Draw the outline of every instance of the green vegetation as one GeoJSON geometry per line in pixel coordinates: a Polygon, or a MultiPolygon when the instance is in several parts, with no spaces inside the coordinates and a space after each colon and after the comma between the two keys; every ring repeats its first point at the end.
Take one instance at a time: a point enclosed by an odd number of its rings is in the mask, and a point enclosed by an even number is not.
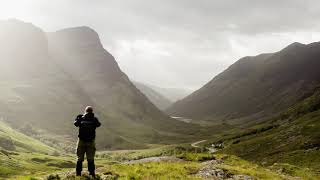
{"type": "Polygon", "coordinates": [[[225,136],[218,137],[211,141],[210,144],[223,144],[223,148],[219,151],[220,153],[231,154],[261,165],[268,168],[294,176],[302,177],[305,179],[320,179],[320,130],[320,92],[318,89],[309,97],[294,106],[291,107],[280,115],[266,122],[243,131],[225,135],[225,136]]]}
{"type": "MultiPolygon", "coordinates": [[[[290,179],[292,177],[283,172],[279,173],[276,169],[266,168],[257,164],[247,161],[232,155],[220,154],[213,155],[208,153],[195,153],[187,152],[182,155],[177,155],[177,157],[181,157],[183,159],[179,161],[141,162],[136,162],[132,163],[128,161],[123,161],[127,163],[115,162],[106,162],[102,159],[98,160],[99,164],[104,164],[98,170],[99,178],[106,177],[110,179],[201,179],[198,175],[199,170],[204,167],[209,160],[215,160],[220,163],[215,164],[214,167],[221,169],[228,175],[238,175],[236,174],[248,175],[257,179],[290,179]]],[[[59,178],[64,179],[73,179],[75,175],[59,175],[59,178]]],[[[56,174],[51,174],[51,177],[56,177],[56,174]]],[[[124,151],[114,152],[120,154],[124,151]]],[[[87,174],[82,177],[85,178],[87,174]]],[[[147,150],[143,150],[145,153],[147,150]]]]}
{"type": "MultiPolygon", "coordinates": [[[[261,179],[288,179],[289,170],[296,170],[292,167],[286,167],[286,169],[280,172],[277,164],[271,167],[266,167],[253,163],[232,155],[220,154],[213,155],[205,152],[194,153],[195,148],[183,146],[167,146],[150,149],[130,151],[117,151],[99,152],[96,159],[99,177],[107,177],[115,179],[201,179],[196,175],[206,162],[213,160],[220,162],[214,167],[221,169],[228,174],[241,174],[250,176],[261,179]],[[153,157],[173,154],[176,153],[175,157],[179,158],[180,160],[153,162],[137,162],[129,160],[136,160],[147,157],[153,157]]],[[[74,174],[68,172],[74,172],[74,166],[75,158],[71,156],[60,156],[56,157],[37,153],[16,152],[12,153],[7,156],[1,155],[1,168],[0,178],[13,179],[39,179],[43,178],[54,179],[74,179],[74,174]]],[[[300,171],[296,176],[307,177],[302,174],[306,171],[300,171]]],[[[87,174],[82,177],[86,179],[87,174]]]]}
{"type": "Polygon", "coordinates": [[[119,179],[198,179],[200,178],[191,177],[191,175],[196,174],[200,166],[199,163],[191,162],[148,162],[150,163],[134,164],[118,164],[106,167],[105,169],[106,173],[114,174],[118,174],[119,179]]]}
{"type": "Polygon", "coordinates": [[[54,153],[56,151],[55,149],[44,144],[39,141],[34,139],[19,132],[13,129],[5,123],[1,121],[0,122],[0,149],[12,151],[32,152],[36,152],[50,154],[54,153]]]}
{"type": "Polygon", "coordinates": [[[232,174],[242,174],[249,175],[258,179],[267,179],[271,180],[282,179],[287,179],[289,176],[283,174],[279,174],[279,173],[270,169],[265,168],[256,164],[242,159],[235,156],[222,154],[217,154],[216,157],[223,160],[225,162],[216,166],[227,171],[232,174]]]}
{"type": "Polygon", "coordinates": [[[73,168],[74,166],[73,158],[70,156],[57,156],[57,150],[37,140],[19,132],[16,130],[10,127],[5,123],[0,121],[0,179],[3,178],[8,179],[9,177],[16,180],[20,176],[30,176],[36,174],[40,175],[45,174],[49,172],[59,171],[66,168],[73,168]]]}
{"type": "Polygon", "coordinates": [[[177,156],[178,158],[188,161],[194,161],[201,162],[211,160],[215,158],[212,154],[206,153],[196,153],[184,152],[186,153],[178,154],[177,156]]]}
{"type": "Polygon", "coordinates": [[[135,150],[128,150],[108,151],[103,151],[97,152],[96,156],[101,159],[105,159],[111,161],[116,161],[120,162],[132,160],[136,160],[144,158],[162,156],[169,155],[173,155],[175,146],[171,146],[170,145],[166,146],[162,146],[149,149],[135,150]]]}
{"type": "Polygon", "coordinates": [[[21,178],[22,179],[26,177],[37,176],[45,175],[49,173],[66,170],[69,168],[75,168],[74,159],[70,156],[57,157],[43,154],[27,152],[7,152],[6,156],[5,154],[0,154],[0,178],[11,179],[21,178]]]}

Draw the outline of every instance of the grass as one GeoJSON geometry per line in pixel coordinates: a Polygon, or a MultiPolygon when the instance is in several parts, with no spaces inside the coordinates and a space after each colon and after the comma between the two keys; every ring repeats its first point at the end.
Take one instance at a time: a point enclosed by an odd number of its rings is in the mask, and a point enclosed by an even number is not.
{"type": "Polygon", "coordinates": [[[20,151],[25,152],[36,152],[50,154],[54,153],[56,150],[50,146],[46,145],[41,142],[23,134],[13,129],[5,123],[1,121],[0,122],[0,140],[6,140],[6,145],[2,144],[1,146],[0,144],[0,148],[10,150],[20,151]],[[12,146],[7,146],[10,144],[12,146]]]}
{"type": "Polygon", "coordinates": [[[113,174],[117,174],[119,177],[119,179],[200,179],[190,176],[197,172],[200,166],[199,163],[193,162],[148,162],[150,163],[136,164],[129,165],[127,164],[118,164],[106,167],[105,169],[106,173],[113,174]]]}
{"type": "Polygon", "coordinates": [[[186,152],[184,153],[179,154],[175,157],[177,157],[184,160],[188,161],[192,161],[201,162],[211,160],[215,158],[212,154],[206,153],[194,153],[186,152]]]}
{"type": "Polygon", "coordinates": [[[301,167],[286,163],[275,163],[274,165],[270,166],[270,169],[272,169],[275,171],[281,172],[287,174],[289,174],[293,176],[303,178],[301,179],[315,180],[319,179],[319,175],[318,177],[314,172],[307,168],[301,168],[301,167]]]}
{"type": "Polygon", "coordinates": [[[259,165],[242,159],[236,156],[223,154],[217,154],[216,157],[220,159],[223,159],[224,163],[217,165],[217,167],[222,169],[232,174],[243,174],[251,176],[257,179],[275,180],[280,179],[284,179],[288,178],[288,176],[280,174],[275,171],[266,168],[259,165]]]}
{"type": "Polygon", "coordinates": [[[103,151],[97,152],[97,157],[101,158],[102,159],[106,159],[110,161],[118,161],[120,162],[125,161],[134,160],[151,157],[162,156],[174,156],[183,154],[189,152],[200,152],[203,150],[200,148],[194,148],[189,145],[191,144],[181,144],[177,145],[154,145],[148,149],[134,150],[127,150],[107,151],[103,151]]]}
{"type": "Polygon", "coordinates": [[[75,166],[74,161],[75,163],[75,158],[70,156],[57,157],[38,153],[19,152],[12,155],[7,156],[3,155],[0,155],[0,178],[11,179],[18,179],[16,178],[25,179],[34,176],[40,176],[55,172],[64,170],[72,168],[72,170],[75,166]]]}
{"type": "MultiPolygon", "coordinates": [[[[213,159],[217,159],[222,160],[223,163],[215,165],[216,167],[222,169],[229,174],[242,174],[249,175],[258,179],[283,179],[288,178],[285,171],[279,174],[278,171],[279,167],[267,168],[252,162],[247,161],[238,157],[231,155],[221,154],[197,153],[188,151],[181,153],[177,153],[176,157],[183,159],[185,161],[167,162],[149,162],[133,164],[122,163],[128,160],[119,159],[122,161],[110,161],[110,158],[97,157],[96,160],[97,168],[99,168],[99,172],[100,177],[108,175],[110,178],[119,179],[199,179],[195,175],[203,165],[202,162],[213,159]]],[[[0,178],[11,179],[38,179],[66,171],[74,172],[74,166],[75,158],[71,156],[61,156],[57,157],[36,153],[16,153],[10,156],[10,161],[6,159],[2,162],[0,167],[2,173],[0,178]],[[3,174],[5,170],[7,174],[3,174]]],[[[143,155],[148,156],[155,155],[164,150],[169,152],[172,150],[181,148],[182,147],[166,147],[144,150],[139,150],[132,152],[121,151],[107,152],[114,157],[126,156],[131,153],[132,157],[138,158],[134,155],[143,155]]],[[[59,176],[63,179],[74,179],[74,176],[67,177],[59,176]]]]}
{"type": "Polygon", "coordinates": [[[97,152],[97,154],[96,156],[102,159],[106,159],[112,161],[117,161],[121,162],[122,161],[135,160],[150,157],[165,155],[171,155],[171,153],[173,150],[175,146],[167,145],[169,146],[162,146],[149,149],[135,150],[128,150],[108,151],[103,151],[97,152]]]}
{"type": "MultiPolygon", "coordinates": [[[[137,150],[127,150],[111,151],[97,152],[96,163],[97,168],[101,167],[105,167],[105,173],[111,172],[114,174],[118,174],[120,179],[139,179],[143,177],[153,178],[158,177],[161,179],[173,178],[188,179],[198,179],[191,176],[201,164],[196,159],[200,160],[208,155],[202,154],[197,155],[189,153],[182,154],[183,150],[192,151],[192,148],[188,149],[186,145],[176,146],[167,145],[169,146],[155,146],[151,149],[137,150]],[[141,165],[135,164],[131,165],[127,164],[122,164],[122,162],[149,157],[168,155],[174,155],[176,154],[180,154],[179,158],[184,158],[189,161],[183,162],[160,162],[156,163],[154,162],[139,164],[141,165]],[[130,171],[133,167],[134,171],[130,171]]],[[[65,171],[74,171],[75,163],[75,155],[69,156],[65,154],[60,156],[54,156],[41,153],[11,151],[3,150],[4,153],[0,154],[0,178],[9,179],[33,179],[46,177],[50,174],[54,174],[65,171]]]]}
{"type": "Polygon", "coordinates": [[[58,150],[46,145],[41,142],[22,133],[21,133],[10,127],[5,123],[0,121],[0,179],[32,179],[32,175],[43,175],[51,172],[60,171],[67,168],[74,168],[74,157],[66,155],[62,156],[54,156],[58,150]]]}
{"type": "MultiPolygon", "coordinates": [[[[284,173],[280,173],[273,169],[266,168],[257,164],[244,160],[238,157],[232,155],[220,154],[213,155],[208,153],[194,153],[188,152],[182,155],[177,155],[177,157],[181,157],[185,161],[169,162],[149,162],[133,164],[116,163],[112,164],[108,163],[104,163],[103,169],[99,169],[99,177],[107,176],[112,179],[112,178],[117,179],[200,179],[199,177],[195,176],[201,167],[203,166],[202,161],[204,161],[212,159],[216,159],[223,163],[215,164],[215,168],[216,167],[223,170],[228,174],[240,174],[252,176],[256,179],[276,179],[288,179],[293,178],[284,173]]],[[[62,179],[72,179],[72,177],[66,178],[62,177],[62,179]]]]}
{"type": "MultiPolygon", "coordinates": [[[[316,129],[320,130],[320,110],[307,114],[289,122],[284,122],[281,126],[262,133],[237,138],[238,143],[234,144],[230,142],[224,142],[229,145],[221,151],[225,153],[233,154],[248,160],[262,164],[266,166],[271,166],[275,163],[286,164],[290,164],[300,168],[298,171],[308,168],[308,175],[312,172],[320,178],[320,174],[318,170],[320,167],[320,157],[319,142],[320,134],[316,129]]],[[[289,171],[290,174],[297,175],[302,174],[289,171]]]]}
{"type": "Polygon", "coordinates": [[[222,143],[223,147],[218,153],[233,155],[254,163],[258,164],[269,169],[293,176],[297,176],[306,179],[320,179],[320,123],[320,91],[316,91],[313,95],[289,109],[281,115],[263,123],[242,131],[238,131],[220,136],[210,141],[207,145],[222,143]]]}

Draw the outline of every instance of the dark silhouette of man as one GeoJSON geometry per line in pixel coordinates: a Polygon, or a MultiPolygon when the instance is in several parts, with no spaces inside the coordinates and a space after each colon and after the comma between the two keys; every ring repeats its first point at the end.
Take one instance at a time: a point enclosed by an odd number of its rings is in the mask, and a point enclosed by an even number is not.
{"type": "Polygon", "coordinates": [[[81,177],[82,166],[82,162],[83,164],[85,153],[87,158],[89,175],[95,177],[95,169],[94,158],[96,149],[95,146],[95,139],[96,133],[95,131],[97,127],[101,126],[101,124],[98,119],[99,118],[96,118],[93,112],[93,108],[91,106],[87,106],[85,109],[85,114],[83,115],[78,115],[74,122],[74,126],[79,127],[78,141],[77,144],[77,148],[76,152],[77,156],[76,175],[81,177]]]}

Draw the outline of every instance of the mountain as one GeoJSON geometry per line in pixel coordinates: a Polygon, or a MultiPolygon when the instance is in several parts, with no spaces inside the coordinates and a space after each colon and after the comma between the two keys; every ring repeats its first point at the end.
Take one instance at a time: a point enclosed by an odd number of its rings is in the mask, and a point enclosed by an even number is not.
{"type": "Polygon", "coordinates": [[[188,89],[180,88],[167,88],[155,86],[156,85],[144,84],[147,86],[163,96],[167,99],[171,101],[171,102],[175,102],[182,99],[188,95],[192,93],[192,91],[188,89]]]}
{"type": "Polygon", "coordinates": [[[305,45],[300,43],[294,43],[290,45],[278,52],[249,57],[242,58],[228,68],[223,72],[215,77],[203,87],[193,93],[187,97],[171,106],[167,111],[170,115],[188,117],[194,119],[215,122],[220,122],[220,121],[232,123],[242,124],[249,121],[260,121],[277,114],[308,96],[320,83],[320,70],[319,72],[320,63],[319,59],[320,55],[320,42],[305,45]]]}
{"type": "Polygon", "coordinates": [[[148,97],[151,102],[161,110],[164,110],[169,107],[172,103],[171,101],[158,92],[157,92],[153,89],[147,85],[144,84],[139,82],[133,82],[136,87],[144,94],[148,97]]]}
{"type": "Polygon", "coordinates": [[[14,127],[19,128],[27,125],[61,135],[76,138],[77,129],[73,125],[73,121],[76,115],[81,113],[86,105],[91,105],[96,108],[96,113],[103,126],[97,130],[97,144],[99,148],[140,148],[149,143],[161,143],[166,139],[175,139],[180,135],[184,137],[194,126],[173,120],[159,110],[133,85],[125,74],[120,69],[113,56],[103,48],[98,35],[94,30],[88,27],[82,27],[70,28],[48,33],[44,32],[39,28],[29,23],[25,23],[17,20],[0,21],[0,94],[0,116],[14,127]]]}

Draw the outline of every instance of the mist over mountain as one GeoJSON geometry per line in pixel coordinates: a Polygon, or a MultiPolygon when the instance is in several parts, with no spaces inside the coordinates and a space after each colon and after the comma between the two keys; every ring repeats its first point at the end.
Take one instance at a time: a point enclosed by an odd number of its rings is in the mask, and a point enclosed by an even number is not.
{"type": "Polygon", "coordinates": [[[76,115],[82,113],[83,108],[87,105],[91,105],[95,107],[97,115],[103,125],[98,131],[97,145],[101,148],[142,147],[144,143],[156,143],[168,138],[179,136],[192,128],[192,126],[171,119],[154,106],[130,81],[126,75],[121,71],[113,56],[103,48],[98,35],[94,30],[88,27],[80,27],[65,29],[55,32],[47,33],[29,23],[14,20],[0,21],[0,87],[0,114],[3,119],[16,127],[20,127],[30,124],[34,127],[46,130],[57,134],[66,135],[76,138],[77,129],[73,127],[73,121],[76,115]]]}
{"type": "Polygon", "coordinates": [[[320,43],[318,42],[306,45],[298,43],[293,43],[280,51],[275,53],[263,54],[256,56],[250,56],[242,58],[228,68],[223,72],[215,77],[203,87],[182,100],[177,102],[166,111],[173,116],[182,116],[200,120],[205,120],[213,122],[220,122],[243,123],[252,120],[258,121],[278,113],[298,102],[313,93],[314,89],[320,84],[320,70],[319,72],[320,63],[319,59],[320,55],[320,43]]]}
{"type": "Polygon", "coordinates": [[[151,102],[161,110],[164,110],[174,103],[168,99],[161,94],[147,85],[139,82],[134,82],[134,84],[142,93],[146,95],[151,102]]]}
{"type": "Polygon", "coordinates": [[[188,95],[192,93],[192,90],[184,88],[172,88],[160,87],[155,85],[145,84],[146,85],[150,88],[157,92],[168,99],[172,102],[175,102],[182,99],[188,95]]]}

